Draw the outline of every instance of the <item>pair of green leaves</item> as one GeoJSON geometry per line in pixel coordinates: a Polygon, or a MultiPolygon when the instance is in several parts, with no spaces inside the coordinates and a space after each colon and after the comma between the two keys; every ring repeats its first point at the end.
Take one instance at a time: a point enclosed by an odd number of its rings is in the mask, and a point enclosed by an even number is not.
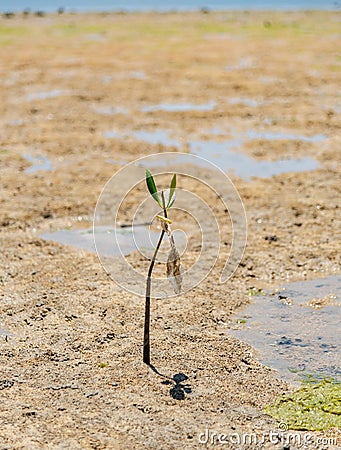
{"type": "Polygon", "coordinates": [[[162,192],[162,198],[160,199],[153,176],[149,170],[146,170],[146,182],[148,189],[154,200],[158,203],[161,208],[165,209],[169,209],[173,204],[175,200],[176,178],[176,174],[173,175],[170,185],[169,189],[162,192]]]}

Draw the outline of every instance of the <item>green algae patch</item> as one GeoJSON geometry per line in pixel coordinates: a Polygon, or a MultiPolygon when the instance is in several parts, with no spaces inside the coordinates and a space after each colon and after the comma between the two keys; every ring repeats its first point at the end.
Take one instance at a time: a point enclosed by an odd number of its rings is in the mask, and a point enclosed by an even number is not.
{"type": "Polygon", "coordinates": [[[322,381],[314,384],[312,383],[306,384],[294,393],[282,395],[273,405],[266,407],[264,411],[281,422],[287,424],[288,429],[299,430],[320,431],[335,427],[341,428],[341,383],[330,379],[326,379],[322,381]]]}
{"type": "Polygon", "coordinates": [[[267,294],[262,289],[258,288],[251,286],[253,287],[248,288],[245,293],[249,296],[264,296],[267,294]]]}

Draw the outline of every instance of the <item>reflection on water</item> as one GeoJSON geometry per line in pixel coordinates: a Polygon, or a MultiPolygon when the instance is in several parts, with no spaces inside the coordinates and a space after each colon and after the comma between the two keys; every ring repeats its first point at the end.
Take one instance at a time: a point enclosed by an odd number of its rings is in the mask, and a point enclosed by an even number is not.
{"type": "Polygon", "coordinates": [[[340,333],[341,313],[341,276],[332,276],[327,278],[293,283],[287,285],[275,295],[262,295],[254,297],[254,302],[239,314],[237,321],[246,323],[239,323],[230,333],[236,337],[247,342],[260,352],[261,360],[264,364],[277,370],[283,378],[291,381],[299,377],[303,378],[310,374],[322,377],[330,376],[341,381],[341,337],[340,333]]]}

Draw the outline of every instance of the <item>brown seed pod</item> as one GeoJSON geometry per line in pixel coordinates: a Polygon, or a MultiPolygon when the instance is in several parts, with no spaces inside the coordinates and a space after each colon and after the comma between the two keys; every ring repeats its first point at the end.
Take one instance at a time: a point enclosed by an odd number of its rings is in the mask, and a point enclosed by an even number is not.
{"type": "Polygon", "coordinates": [[[167,261],[166,270],[167,276],[173,287],[176,294],[179,294],[181,291],[182,283],[181,264],[179,252],[176,248],[173,236],[169,233],[169,237],[171,248],[168,257],[167,261]]]}

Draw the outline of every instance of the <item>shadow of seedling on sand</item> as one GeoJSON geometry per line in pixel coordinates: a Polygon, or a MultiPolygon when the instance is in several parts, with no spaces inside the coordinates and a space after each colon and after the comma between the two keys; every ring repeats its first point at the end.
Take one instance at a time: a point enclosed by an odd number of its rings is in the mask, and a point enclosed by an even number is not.
{"type": "Polygon", "coordinates": [[[159,372],[152,364],[148,366],[158,375],[166,379],[160,383],[166,385],[170,385],[172,386],[169,392],[171,397],[177,400],[185,400],[185,394],[190,394],[192,391],[190,384],[186,383],[182,383],[189,379],[184,373],[178,373],[170,377],[159,372]]]}
{"type": "Polygon", "coordinates": [[[187,384],[181,383],[184,381],[188,380],[188,378],[185,374],[181,373],[179,373],[174,375],[172,380],[165,380],[161,383],[167,385],[173,384],[173,387],[169,390],[170,394],[174,399],[179,400],[184,400],[185,398],[185,394],[188,394],[192,392],[190,385],[186,383],[187,384]]]}

